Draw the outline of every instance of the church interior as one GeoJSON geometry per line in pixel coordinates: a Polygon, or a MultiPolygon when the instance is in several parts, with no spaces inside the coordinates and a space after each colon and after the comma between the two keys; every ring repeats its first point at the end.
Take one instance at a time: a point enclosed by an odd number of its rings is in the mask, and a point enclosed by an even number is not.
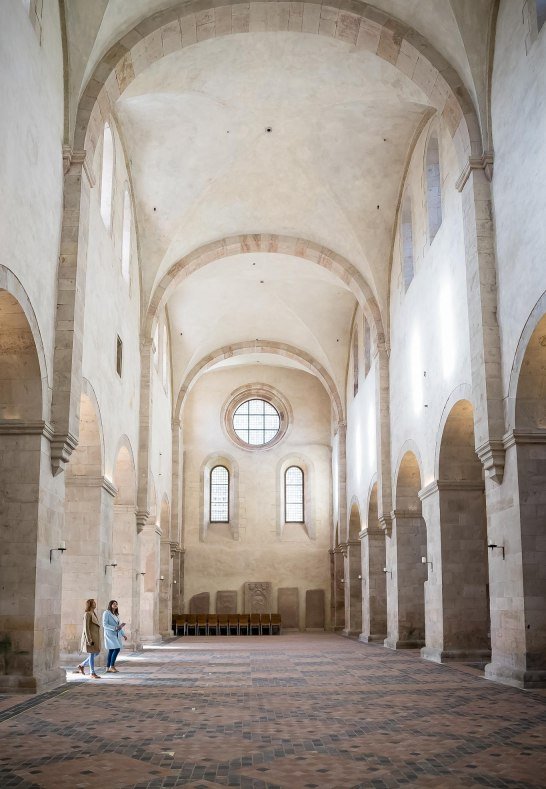
{"type": "Polygon", "coordinates": [[[546,768],[546,166],[546,0],[261,0],[1,0],[0,9],[0,626],[0,785],[24,787],[311,786],[538,786],[546,768]],[[102,612],[115,598],[126,632],[117,677],[74,678],[88,599],[102,612]]]}

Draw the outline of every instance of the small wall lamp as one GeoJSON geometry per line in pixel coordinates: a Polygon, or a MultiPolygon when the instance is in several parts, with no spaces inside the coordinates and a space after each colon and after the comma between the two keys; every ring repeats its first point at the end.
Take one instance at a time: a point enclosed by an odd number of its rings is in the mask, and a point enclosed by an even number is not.
{"type": "Polygon", "coordinates": [[[107,568],[110,567],[114,568],[117,567],[117,563],[115,562],[111,562],[113,563],[107,564],[105,566],[105,576],[106,574],[107,568]]]}
{"type": "Polygon", "coordinates": [[[66,545],[65,541],[60,541],[59,547],[57,548],[50,549],[50,564],[52,561],[52,553],[55,551],[60,551],[62,556],[62,554],[66,549],[66,545]]]}
{"type": "Polygon", "coordinates": [[[360,574],[357,576],[358,580],[362,580],[362,575],[360,574]]]}
{"type": "Polygon", "coordinates": [[[138,571],[136,574],[136,576],[137,580],[139,576],[143,576],[147,573],[144,571],[145,572],[138,571]]]}
{"type": "Polygon", "coordinates": [[[505,549],[504,545],[488,544],[488,548],[492,550],[494,549],[498,549],[502,551],[502,555],[503,561],[505,558],[505,549]]]}
{"type": "Polygon", "coordinates": [[[384,566],[383,571],[385,574],[389,574],[391,577],[392,579],[392,571],[388,570],[389,569],[385,567],[384,566]]]}
{"type": "Polygon", "coordinates": [[[428,561],[426,556],[422,556],[421,559],[422,564],[429,565],[430,565],[431,571],[433,571],[433,563],[430,561],[428,561]]]}
{"type": "Polygon", "coordinates": [[[345,583],[345,579],[343,578],[341,578],[340,581],[340,583],[344,584],[345,583]]]}
{"type": "Polygon", "coordinates": [[[161,575],[158,580],[161,581],[165,580],[164,579],[164,576],[162,575],[161,575]]]}

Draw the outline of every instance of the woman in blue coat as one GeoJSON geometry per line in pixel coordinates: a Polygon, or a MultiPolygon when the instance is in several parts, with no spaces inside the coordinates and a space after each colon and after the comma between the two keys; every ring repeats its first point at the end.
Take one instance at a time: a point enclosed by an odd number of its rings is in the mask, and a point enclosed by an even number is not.
{"type": "Polygon", "coordinates": [[[108,609],[103,612],[102,618],[104,634],[105,646],[108,650],[107,667],[107,672],[112,673],[119,672],[115,666],[116,659],[122,646],[122,639],[126,641],[127,639],[123,629],[125,623],[120,623],[117,601],[111,600],[108,605],[108,609]]]}

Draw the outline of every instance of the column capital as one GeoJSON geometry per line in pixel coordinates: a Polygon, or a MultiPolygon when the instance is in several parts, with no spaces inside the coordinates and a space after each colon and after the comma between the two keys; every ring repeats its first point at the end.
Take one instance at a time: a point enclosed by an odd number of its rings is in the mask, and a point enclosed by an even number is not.
{"type": "Polygon", "coordinates": [[[485,471],[486,477],[498,483],[502,483],[505,463],[505,446],[503,440],[493,439],[489,439],[476,448],[476,453],[481,461],[485,471]]]}
{"type": "Polygon", "coordinates": [[[61,433],[53,433],[50,439],[50,446],[52,473],[55,477],[63,471],[72,453],[78,445],[78,439],[71,432],[61,433]]]}
{"type": "Polygon", "coordinates": [[[455,185],[458,191],[462,192],[473,170],[483,170],[486,178],[490,182],[492,179],[493,173],[494,155],[492,151],[486,151],[480,156],[470,156],[455,185]]]}

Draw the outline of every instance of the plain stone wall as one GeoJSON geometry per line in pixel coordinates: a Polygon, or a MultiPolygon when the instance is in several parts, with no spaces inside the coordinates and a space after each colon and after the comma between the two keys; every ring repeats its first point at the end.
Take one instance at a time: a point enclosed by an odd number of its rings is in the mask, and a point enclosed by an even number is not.
{"type": "Polygon", "coordinates": [[[183,413],[185,455],[184,470],[185,595],[186,602],[195,594],[208,591],[214,601],[218,590],[238,589],[238,610],[243,611],[242,585],[248,581],[270,581],[273,585],[273,606],[276,611],[277,588],[298,587],[300,603],[300,623],[305,622],[304,602],[306,589],[324,588],[328,609],[330,580],[328,551],[330,534],[331,491],[330,401],[320,383],[310,374],[298,370],[263,366],[254,367],[233,367],[205,373],[190,392],[183,413]],[[221,421],[222,405],[237,388],[257,381],[280,390],[293,409],[293,421],[286,436],[270,450],[251,452],[236,447],[225,433],[221,421]],[[221,524],[209,526],[205,542],[200,541],[200,499],[203,494],[202,465],[212,453],[231,458],[238,468],[239,510],[239,540],[234,540],[228,526],[221,524]],[[305,481],[312,486],[316,539],[311,540],[301,524],[287,524],[279,537],[277,507],[278,485],[277,470],[282,459],[290,455],[302,456],[312,465],[312,480],[305,481]]]}

